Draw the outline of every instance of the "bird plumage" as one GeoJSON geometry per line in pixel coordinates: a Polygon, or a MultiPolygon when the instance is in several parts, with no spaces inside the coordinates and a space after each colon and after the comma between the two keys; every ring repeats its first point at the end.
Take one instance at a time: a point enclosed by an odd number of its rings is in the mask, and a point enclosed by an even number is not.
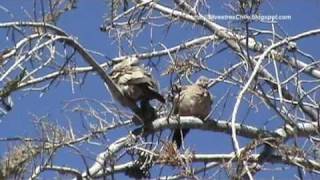
{"type": "MultiPolygon", "coordinates": [[[[129,99],[136,102],[138,101],[145,100],[149,100],[156,99],[163,103],[166,102],[161,94],[159,94],[157,85],[151,74],[141,67],[137,66],[128,66],[112,71],[111,74],[110,73],[112,80],[117,84],[124,95],[129,99]]],[[[125,103],[120,102],[122,105],[126,106],[125,103]]]]}
{"type": "Polygon", "coordinates": [[[165,101],[164,97],[159,93],[157,83],[150,72],[146,70],[143,66],[139,66],[137,58],[129,58],[119,63],[114,66],[112,72],[109,74],[114,83],[118,85],[119,89],[124,97],[119,98],[117,99],[123,106],[127,106],[131,103],[136,103],[140,102],[140,109],[138,111],[138,115],[142,115],[143,110],[141,108],[144,108],[143,104],[150,103],[145,101],[156,99],[162,103],[166,102],[165,101]]]}
{"type": "MultiPolygon", "coordinates": [[[[203,77],[200,77],[195,84],[181,87],[179,91],[174,97],[174,114],[178,114],[180,116],[194,116],[199,118],[203,120],[206,120],[211,111],[211,107],[213,102],[213,100],[212,96],[208,90],[208,87],[209,81],[203,77]]],[[[182,140],[189,131],[190,130],[186,128],[184,129],[177,129],[174,131],[173,138],[173,143],[174,141],[179,149],[182,143],[182,140]]]]}

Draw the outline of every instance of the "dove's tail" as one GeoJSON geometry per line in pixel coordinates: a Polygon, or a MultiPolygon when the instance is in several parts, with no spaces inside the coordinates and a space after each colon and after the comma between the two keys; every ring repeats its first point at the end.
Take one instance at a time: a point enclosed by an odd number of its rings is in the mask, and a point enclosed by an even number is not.
{"type": "Polygon", "coordinates": [[[182,143],[183,140],[186,135],[189,131],[191,129],[176,129],[174,132],[172,140],[175,144],[176,143],[178,150],[181,147],[182,143]]]}
{"type": "Polygon", "coordinates": [[[151,90],[151,92],[150,90],[151,96],[149,96],[153,98],[151,99],[156,99],[160,102],[163,103],[165,103],[166,100],[165,99],[162,95],[157,92],[151,90]]]}

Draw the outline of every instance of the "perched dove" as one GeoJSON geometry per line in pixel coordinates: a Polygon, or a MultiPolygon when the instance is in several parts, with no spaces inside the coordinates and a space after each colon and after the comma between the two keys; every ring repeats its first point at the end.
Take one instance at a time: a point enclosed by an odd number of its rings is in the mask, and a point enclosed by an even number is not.
{"type": "MultiPolygon", "coordinates": [[[[129,107],[131,103],[137,104],[135,103],[140,102],[140,107],[135,113],[139,112],[143,113],[145,111],[141,108],[144,108],[144,106],[149,107],[149,100],[156,99],[164,104],[165,100],[164,97],[159,93],[156,81],[153,78],[150,72],[146,71],[145,68],[138,65],[138,58],[129,58],[119,63],[114,66],[110,76],[114,82],[118,85],[120,92],[125,97],[116,99],[124,106],[129,107]]],[[[142,114],[137,114],[140,115],[142,114]]]]}
{"type": "MultiPolygon", "coordinates": [[[[206,77],[202,76],[194,83],[196,84],[184,86],[181,88],[179,93],[175,95],[174,100],[174,114],[178,114],[180,116],[194,116],[199,118],[203,120],[206,120],[211,111],[211,107],[213,102],[213,100],[212,96],[208,90],[209,81],[206,77]]],[[[178,148],[180,148],[183,139],[189,131],[189,129],[175,129],[172,141],[176,143],[178,148]]]]}

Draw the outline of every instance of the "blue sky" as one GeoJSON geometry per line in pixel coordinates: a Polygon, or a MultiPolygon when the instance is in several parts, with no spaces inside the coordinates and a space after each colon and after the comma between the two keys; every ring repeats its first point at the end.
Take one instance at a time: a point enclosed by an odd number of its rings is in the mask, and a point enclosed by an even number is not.
{"type": "MultiPolygon", "coordinates": [[[[89,98],[101,100],[104,102],[111,102],[110,96],[104,87],[102,81],[95,75],[91,74],[86,77],[84,85],[77,89],[73,95],[69,82],[56,83],[42,96],[37,92],[25,93],[27,92],[18,92],[13,94],[15,105],[13,109],[6,117],[1,119],[0,126],[0,137],[24,136],[25,137],[38,135],[32,122],[33,115],[40,116],[48,116],[49,120],[66,127],[68,126],[68,117],[79,134],[85,130],[81,127],[82,121],[80,116],[67,112],[64,106],[66,102],[76,98],[89,98]]],[[[103,24],[104,16],[108,15],[108,8],[104,0],[80,0],[77,9],[67,13],[60,18],[57,25],[70,35],[76,38],[85,48],[102,53],[106,57],[94,55],[99,62],[105,62],[109,58],[113,58],[118,56],[118,50],[117,46],[111,38],[105,33],[100,31],[99,27],[103,24]]],[[[264,2],[261,14],[272,15],[276,14],[283,15],[290,15],[292,20],[284,21],[280,21],[277,30],[281,29],[285,30],[283,34],[292,35],[320,27],[320,2],[316,0],[305,1],[297,0],[270,0],[264,2]]],[[[230,136],[222,133],[202,132],[195,130],[188,135],[188,145],[194,149],[204,153],[228,153],[233,150],[230,136]]],[[[198,28],[193,28],[189,25],[175,25],[166,33],[166,28],[154,29],[153,31],[155,39],[160,41],[168,47],[175,45],[182,42],[209,33],[198,28]]],[[[33,18],[33,1],[29,0],[1,0],[0,5],[6,8],[12,13],[13,18],[0,9],[0,22],[19,21],[31,21],[26,12],[33,18]]],[[[213,57],[208,64],[216,69],[223,70],[223,68],[239,60],[230,50],[228,50],[213,57]]],[[[258,112],[250,112],[245,123],[262,127],[267,119],[275,114],[270,109],[266,109],[262,104],[258,112]],[[263,122],[258,120],[263,118],[263,122]]],[[[320,55],[319,46],[319,37],[312,37],[298,42],[298,46],[318,59],[320,55]]],[[[82,161],[67,149],[62,151],[56,160],[58,164],[69,164],[77,167],[82,161]]],[[[212,6],[211,13],[221,15],[229,13],[228,7],[222,4],[226,1],[220,0],[215,0],[208,3],[212,6]]],[[[135,43],[150,48],[150,30],[147,30],[138,36],[135,43]]],[[[85,150],[92,159],[95,154],[105,149],[104,145],[99,146],[95,145],[84,145],[85,150]]],[[[128,130],[134,127],[112,132],[107,134],[107,138],[112,141],[103,141],[109,143],[125,134],[128,130]]],[[[164,68],[158,70],[154,70],[155,76],[160,78],[161,91],[165,93],[169,77],[159,77],[164,68]]],[[[217,97],[222,97],[226,92],[226,85],[219,84],[210,90],[217,97]]],[[[5,39],[6,29],[0,29],[0,49],[11,47],[5,39]]],[[[296,171],[288,170],[289,171],[272,171],[275,177],[282,178],[286,177],[296,171]]],[[[238,88],[231,88],[232,98],[228,103],[228,107],[233,107],[238,88]]],[[[230,118],[232,108],[225,108],[222,118],[226,120],[230,118]]],[[[2,155],[9,147],[8,143],[0,142],[0,154],[2,155]]],[[[279,125],[279,118],[272,119],[266,127],[274,127],[279,125]]],[[[247,111],[246,105],[240,111],[239,118],[244,117],[247,111]]],[[[271,29],[269,24],[258,24],[255,27],[271,29]]],[[[258,175],[257,178],[267,178],[266,174],[271,173],[267,171],[258,175]]],[[[235,24],[230,24],[225,21],[217,22],[226,26],[238,26],[235,24]]],[[[164,62],[167,57],[163,57],[160,61],[162,67],[166,65],[164,62]]],[[[220,105],[214,113],[217,116],[222,109],[220,105]]],[[[75,60],[82,65],[86,65],[79,57],[75,60]]],[[[243,143],[248,142],[246,139],[240,138],[243,143]]],[[[138,50],[143,53],[143,47],[138,50]]],[[[131,50],[125,50],[123,55],[131,50]]],[[[37,11],[39,18],[41,14],[37,11]]],[[[37,4],[41,4],[36,0],[37,4]]]]}

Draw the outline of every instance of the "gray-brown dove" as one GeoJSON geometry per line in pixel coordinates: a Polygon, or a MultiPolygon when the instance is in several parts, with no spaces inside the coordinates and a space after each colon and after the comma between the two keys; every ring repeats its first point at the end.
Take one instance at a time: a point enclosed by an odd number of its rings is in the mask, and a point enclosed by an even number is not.
{"type": "MultiPolygon", "coordinates": [[[[208,90],[209,81],[207,77],[201,76],[196,82],[195,84],[181,87],[180,92],[175,95],[174,100],[174,113],[179,115],[180,116],[194,116],[204,120],[208,117],[211,111],[211,107],[213,102],[213,100],[212,96],[208,90]]],[[[180,148],[183,139],[189,131],[189,129],[175,129],[172,141],[176,143],[178,148],[180,148]]]]}
{"type": "Polygon", "coordinates": [[[164,98],[158,91],[157,83],[152,76],[150,72],[148,72],[145,68],[138,65],[138,58],[129,58],[119,63],[114,66],[110,76],[114,82],[118,85],[119,89],[124,97],[116,99],[124,106],[129,107],[131,103],[137,104],[135,103],[140,102],[140,109],[134,109],[135,113],[139,113],[136,115],[141,115],[146,112],[142,108],[146,107],[150,107],[149,102],[150,100],[155,99],[163,103],[166,102],[164,98]]]}

